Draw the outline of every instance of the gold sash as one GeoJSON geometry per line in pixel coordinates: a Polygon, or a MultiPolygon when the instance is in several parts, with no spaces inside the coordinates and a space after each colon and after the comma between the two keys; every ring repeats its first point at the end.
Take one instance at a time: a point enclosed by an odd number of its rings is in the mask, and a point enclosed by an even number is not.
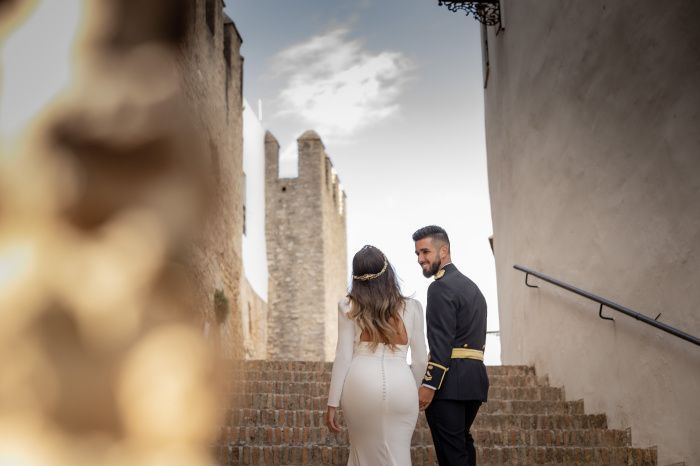
{"type": "Polygon", "coordinates": [[[473,359],[483,361],[484,357],[484,352],[479,350],[464,348],[453,348],[451,356],[452,359],[473,359]]]}

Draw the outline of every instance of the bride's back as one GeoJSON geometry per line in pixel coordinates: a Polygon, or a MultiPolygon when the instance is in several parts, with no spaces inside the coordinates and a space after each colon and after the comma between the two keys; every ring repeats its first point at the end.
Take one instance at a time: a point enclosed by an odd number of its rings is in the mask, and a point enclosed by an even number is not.
{"type": "MultiPolygon", "coordinates": [[[[390,318],[389,321],[389,325],[393,328],[395,333],[394,336],[389,339],[388,344],[393,345],[407,345],[409,340],[408,337],[408,333],[402,319],[390,318]]],[[[366,330],[362,330],[360,336],[360,342],[374,342],[371,338],[370,333],[366,330]]],[[[384,343],[380,342],[376,341],[379,343],[384,343]]]]}

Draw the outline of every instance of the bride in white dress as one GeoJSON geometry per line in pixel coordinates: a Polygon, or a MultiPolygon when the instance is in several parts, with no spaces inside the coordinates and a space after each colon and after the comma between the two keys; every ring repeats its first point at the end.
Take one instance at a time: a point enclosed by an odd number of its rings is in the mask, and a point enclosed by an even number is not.
{"type": "Polygon", "coordinates": [[[410,446],[417,419],[419,408],[417,387],[421,384],[427,363],[422,306],[418,301],[401,296],[395,273],[382,252],[374,246],[365,246],[353,257],[353,282],[348,296],[339,302],[338,329],[338,340],[329,393],[326,423],[332,432],[341,432],[336,415],[337,406],[341,406],[348,429],[350,444],[348,466],[411,466],[410,446]],[[407,351],[411,348],[412,366],[407,365],[407,351]]]}

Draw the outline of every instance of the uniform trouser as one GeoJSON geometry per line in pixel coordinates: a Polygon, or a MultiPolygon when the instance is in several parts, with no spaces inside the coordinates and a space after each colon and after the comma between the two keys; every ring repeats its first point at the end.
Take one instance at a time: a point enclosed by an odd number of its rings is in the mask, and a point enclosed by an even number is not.
{"type": "Polygon", "coordinates": [[[482,401],[434,400],[425,411],[427,419],[431,432],[438,462],[440,466],[476,466],[476,451],[470,429],[480,407],[482,401]]]}

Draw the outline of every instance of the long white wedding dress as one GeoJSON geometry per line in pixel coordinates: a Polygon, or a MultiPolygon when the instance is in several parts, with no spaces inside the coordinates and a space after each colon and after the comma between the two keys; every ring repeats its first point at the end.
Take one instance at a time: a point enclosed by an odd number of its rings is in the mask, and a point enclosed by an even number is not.
{"type": "Polygon", "coordinates": [[[370,343],[360,341],[361,329],[347,316],[351,306],[346,298],[339,303],[338,330],[338,340],[329,393],[328,405],[342,407],[349,434],[350,446],[348,466],[411,466],[410,443],[416,424],[419,410],[417,388],[421,383],[427,363],[422,305],[417,301],[412,299],[406,300],[406,306],[401,315],[408,337],[408,345],[397,345],[395,352],[387,345],[379,344],[375,350],[371,349],[370,343]],[[409,346],[411,350],[412,366],[407,365],[407,354],[409,346]]]}

